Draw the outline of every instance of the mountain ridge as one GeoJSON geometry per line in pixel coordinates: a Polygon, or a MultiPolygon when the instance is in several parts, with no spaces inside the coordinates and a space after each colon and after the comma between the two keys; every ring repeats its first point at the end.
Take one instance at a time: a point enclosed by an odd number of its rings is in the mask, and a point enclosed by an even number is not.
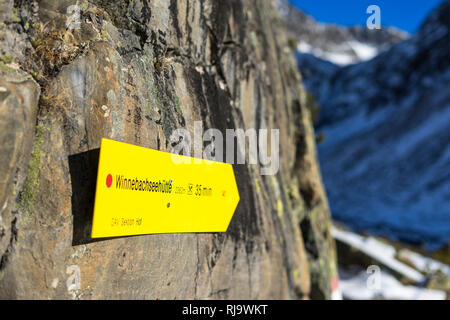
{"type": "Polygon", "coordinates": [[[334,217],[358,229],[383,234],[408,242],[424,245],[435,250],[449,242],[450,230],[450,154],[450,134],[448,128],[450,116],[450,94],[447,89],[450,85],[450,2],[446,0],[426,20],[418,32],[407,39],[394,44],[390,49],[379,54],[371,60],[343,67],[339,67],[312,55],[297,54],[297,60],[307,89],[314,94],[321,108],[316,129],[325,135],[325,140],[319,147],[319,154],[324,180],[334,217]]]}
{"type": "Polygon", "coordinates": [[[311,53],[318,57],[329,61],[335,64],[343,66],[369,60],[389,48],[394,44],[409,38],[410,34],[394,27],[384,27],[378,30],[370,30],[362,26],[352,26],[348,27],[335,24],[322,23],[317,21],[311,16],[303,12],[291,4],[286,0],[277,0],[276,5],[286,26],[291,39],[295,39],[296,43],[297,51],[301,53],[311,53]]]}

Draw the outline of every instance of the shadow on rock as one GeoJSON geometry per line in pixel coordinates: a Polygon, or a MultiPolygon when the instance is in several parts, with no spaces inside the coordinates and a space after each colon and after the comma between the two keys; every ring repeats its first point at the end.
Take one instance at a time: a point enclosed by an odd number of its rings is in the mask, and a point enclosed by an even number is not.
{"type": "Polygon", "coordinates": [[[93,211],[94,207],[96,184],[100,149],[96,149],[70,156],[69,157],[69,167],[72,185],[72,197],[71,201],[72,205],[73,223],[73,238],[72,245],[74,246],[98,241],[103,239],[92,239],[90,235],[92,227],[93,211]]]}

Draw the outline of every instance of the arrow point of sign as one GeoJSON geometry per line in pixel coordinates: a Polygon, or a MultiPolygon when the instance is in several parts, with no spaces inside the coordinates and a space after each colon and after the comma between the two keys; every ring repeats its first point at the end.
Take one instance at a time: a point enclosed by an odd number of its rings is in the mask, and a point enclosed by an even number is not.
{"type": "Polygon", "coordinates": [[[227,184],[231,187],[227,190],[223,190],[222,192],[222,196],[230,198],[231,200],[229,203],[229,207],[228,209],[230,213],[227,217],[227,221],[224,232],[226,232],[233,217],[239,203],[240,199],[239,191],[237,185],[233,168],[234,167],[230,164],[229,163],[230,168],[230,172],[227,176],[229,180],[227,184]]]}

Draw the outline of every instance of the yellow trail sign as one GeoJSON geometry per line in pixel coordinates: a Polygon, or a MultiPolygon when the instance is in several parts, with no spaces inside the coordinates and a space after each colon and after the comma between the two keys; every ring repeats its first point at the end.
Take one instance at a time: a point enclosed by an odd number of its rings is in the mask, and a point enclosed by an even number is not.
{"type": "Polygon", "coordinates": [[[91,238],[97,238],[144,234],[207,232],[226,232],[239,200],[239,195],[232,166],[229,164],[193,158],[145,148],[103,138],[101,142],[91,238]]]}

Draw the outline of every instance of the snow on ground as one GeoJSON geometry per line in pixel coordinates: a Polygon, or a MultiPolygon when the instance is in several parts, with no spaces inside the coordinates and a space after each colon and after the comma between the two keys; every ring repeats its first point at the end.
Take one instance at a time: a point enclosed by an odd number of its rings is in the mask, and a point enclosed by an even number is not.
{"type": "Polygon", "coordinates": [[[373,283],[373,278],[375,275],[362,269],[355,275],[354,272],[350,272],[341,268],[339,271],[340,277],[340,289],[344,299],[357,300],[373,300],[377,299],[392,300],[445,300],[446,296],[445,292],[438,290],[433,290],[412,286],[405,286],[400,282],[391,274],[385,270],[381,270],[376,284],[373,283]]]}
{"type": "Polygon", "coordinates": [[[426,257],[414,252],[409,250],[404,249],[399,252],[399,256],[403,259],[408,261],[416,269],[422,272],[429,273],[441,272],[449,276],[450,276],[450,266],[447,265],[433,259],[426,257]]]}
{"type": "Polygon", "coordinates": [[[357,61],[354,56],[344,52],[330,51],[325,51],[319,48],[314,48],[309,44],[305,42],[299,42],[297,49],[298,52],[303,53],[313,54],[315,56],[340,66],[344,66],[356,63],[357,61]]]}
{"type": "Polygon", "coordinates": [[[396,250],[393,246],[385,244],[372,237],[364,237],[354,233],[333,228],[332,233],[333,237],[337,240],[345,243],[371,257],[390,269],[395,271],[412,280],[417,283],[424,283],[427,278],[417,271],[405,264],[395,259],[396,250]]]}
{"type": "Polygon", "coordinates": [[[297,49],[298,52],[312,54],[317,57],[333,63],[339,66],[345,66],[372,59],[379,53],[377,48],[360,42],[353,40],[344,43],[329,50],[323,50],[319,48],[312,47],[310,44],[303,41],[299,42],[297,49]]]}
{"type": "Polygon", "coordinates": [[[376,47],[367,44],[352,40],[348,42],[349,45],[353,50],[359,58],[359,61],[366,61],[371,59],[378,55],[379,51],[376,47]]]}
{"type": "Polygon", "coordinates": [[[450,267],[437,261],[408,250],[402,250],[398,253],[394,247],[369,236],[365,237],[349,231],[343,230],[333,227],[332,234],[336,241],[343,243],[371,258],[380,264],[366,270],[361,266],[347,267],[348,268],[339,267],[339,290],[344,299],[357,300],[372,300],[376,299],[395,300],[446,300],[446,292],[439,290],[433,290],[422,287],[428,281],[427,277],[419,272],[430,272],[441,271],[450,276],[450,267]],[[414,285],[403,285],[389,270],[393,271],[413,281],[414,285]],[[400,262],[396,257],[401,254],[402,258],[410,263],[412,267],[400,262]]]}

